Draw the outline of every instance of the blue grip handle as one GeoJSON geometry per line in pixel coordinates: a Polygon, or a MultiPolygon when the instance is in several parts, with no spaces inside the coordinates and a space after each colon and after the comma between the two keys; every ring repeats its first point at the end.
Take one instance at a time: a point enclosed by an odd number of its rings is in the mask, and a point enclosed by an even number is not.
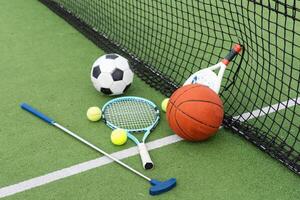
{"type": "Polygon", "coordinates": [[[55,121],[42,113],[35,109],[29,105],[25,103],[22,103],[21,105],[20,103],[20,107],[25,110],[40,118],[41,119],[50,124],[53,124],[55,121]]]}

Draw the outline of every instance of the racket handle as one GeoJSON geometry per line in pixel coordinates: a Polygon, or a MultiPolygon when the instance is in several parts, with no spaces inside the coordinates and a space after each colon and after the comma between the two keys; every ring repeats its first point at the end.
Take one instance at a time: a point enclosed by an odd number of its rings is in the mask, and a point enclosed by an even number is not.
{"type": "Polygon", "coordinates": [[[29,105],[25,103],[21,103],[23,104],[20,104],[20,107],[25,110],[38,117],[44,121],[50,124],[53,124],[55,121],[49,117],[45,115],[39,111],[29,105]]]}
{"type": "Polygon", "coordinates": [[[227,65],[231,62],[229,61],[232,61],[236,55],[238,55],[241,50],[241,45],[237,44],[236,44],[230,51],[226,57],[221,61],[223,64],[227,65]]]}
{"type": "Polygon", "coordinates": [[[151,159],[146,146],[145,143],[139,143],[138,146],[139,151],[143,167],[145,168],[143,169],[149,170],[147,169],[152,169],[154,165],[151,159]]]}

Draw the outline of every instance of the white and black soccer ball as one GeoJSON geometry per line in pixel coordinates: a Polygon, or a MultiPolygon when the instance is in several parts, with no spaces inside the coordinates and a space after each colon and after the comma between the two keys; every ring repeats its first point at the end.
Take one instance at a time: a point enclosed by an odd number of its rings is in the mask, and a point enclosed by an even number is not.
{"type": "Polygon", "coordinates": [[[106,54],[97,59],[94,63],[91,70],[91,80],[93,84],[97,91],[101,92],[107,95],[119,95],[124,93],[130,86],[133,80],[134,75],[130,67],[127,59],[117,54],[106,54]]]}

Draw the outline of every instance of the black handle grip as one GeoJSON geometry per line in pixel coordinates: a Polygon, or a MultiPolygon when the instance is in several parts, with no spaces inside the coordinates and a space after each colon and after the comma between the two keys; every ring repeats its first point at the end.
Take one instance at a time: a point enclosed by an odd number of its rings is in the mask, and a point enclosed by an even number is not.
{"type": "Polygon", "coordinates": [[[236,55],[238,55],[241,50],[241,45],[237,44],[230,50],[229,54],[221,61],[226,65],[228,65],[230,61],[232,61],[236,55]]]}

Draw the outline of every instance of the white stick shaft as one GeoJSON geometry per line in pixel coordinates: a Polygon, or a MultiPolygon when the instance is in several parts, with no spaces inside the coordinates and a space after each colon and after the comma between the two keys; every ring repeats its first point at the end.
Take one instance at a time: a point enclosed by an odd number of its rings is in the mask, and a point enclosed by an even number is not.
{"type": "Polygon", "coordinates": [[[149,169],[153,168],[154,165],[151,159],[146,146],[145,143],[139,143],[138,146],[139,151],[143,167],[145,168],[143,169],[149,169]]]}
{"type": "Polygon", "coordinates": [[[124,167],[128,169],[136,174],[149,181],[151,181],[152,180],[148,177],[142,174],[136,170],[132,168],[126,164],[114,157],[90,143],[74,133],[66,128],[55,122],[53,125],[67,133],[78,140],[92,148],[97,151],[108,157],[124,167]]]}

